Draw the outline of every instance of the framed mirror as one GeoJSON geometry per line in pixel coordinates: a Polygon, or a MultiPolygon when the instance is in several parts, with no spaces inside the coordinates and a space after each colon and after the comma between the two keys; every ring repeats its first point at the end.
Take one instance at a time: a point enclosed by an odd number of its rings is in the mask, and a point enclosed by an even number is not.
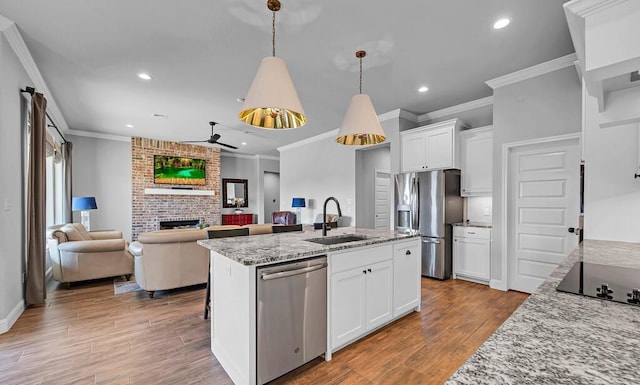
{"type": "Polygon", "coordinates": [[[245,179],[229,179],[223,178],[222,180],[223,208],[231,208],[248,207],[248,181],[245,179]]]}

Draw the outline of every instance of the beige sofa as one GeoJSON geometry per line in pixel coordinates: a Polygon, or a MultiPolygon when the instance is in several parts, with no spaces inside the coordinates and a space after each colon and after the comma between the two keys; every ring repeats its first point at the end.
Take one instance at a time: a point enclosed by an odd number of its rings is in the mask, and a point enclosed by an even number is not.
{"type": "Polygon", "coordinates": [[[198,240],[207,239],[207,230],[240,228],[236,225],[221,225],[202,229],[179,229],[154,231],[140,234],[137,241],[133,242],[129,245],[129,251],[134,257],[134,274],[137,284],[152,297],[155,291],[172,289],[206,283],[209,269],[209,250],[197,244],[198,240]]]}
{"type": "Polygon", "coordinates": [[[57,281],[68,284],[74,282],[122,275],[129,276],[133,273],[133,259],[127,249],[127,245],[120,231],[100,231],[88,232],[82,224],[76,223],[69,224],[50,226],[47,230],[47,243],[52,266],[53,278],[57,281]]]}

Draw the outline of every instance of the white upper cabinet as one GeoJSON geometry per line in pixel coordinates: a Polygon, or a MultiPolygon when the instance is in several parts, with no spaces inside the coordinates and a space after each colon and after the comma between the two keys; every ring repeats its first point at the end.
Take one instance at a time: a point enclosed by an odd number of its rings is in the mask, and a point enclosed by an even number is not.
{"type": "Polygon", "coordinates": [[[401,168],[403,172],[420,171],[424,171],[438,169],[460,169],[460,163],[459,134],[463,124],[458,118],[401,132],[401,157],[402,161],[401,168]]]}
{"type": "Polygon", "coordinates": [[[482,196],[491,195],[492,191],[493,153],[493,129],[491,125],[485,127],[462,131],[461,136],[461,196],[482,196]]]}

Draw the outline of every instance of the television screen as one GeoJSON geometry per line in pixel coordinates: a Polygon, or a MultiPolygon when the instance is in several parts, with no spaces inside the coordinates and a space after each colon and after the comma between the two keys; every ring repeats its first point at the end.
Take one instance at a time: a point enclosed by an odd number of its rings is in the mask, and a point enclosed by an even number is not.
{"type": "Polygon", "coordinates": [[[159,184],[194,185],[206,185],[205,169],[206,161],[201,159],[196,159],[180,157],[154,155],[154,183],[159,184]]]}

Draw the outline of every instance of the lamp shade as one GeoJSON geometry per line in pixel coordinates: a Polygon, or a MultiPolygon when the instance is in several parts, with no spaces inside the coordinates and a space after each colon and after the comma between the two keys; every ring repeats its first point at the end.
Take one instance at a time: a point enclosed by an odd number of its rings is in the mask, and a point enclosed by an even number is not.
{"type": "Polygon", "coordinates": [[[336,139],[336,143],[347,145],[368,145],[377,144],[385,141],[386,137],[380,124],[372,103],[370,97],[365,94],[358,94],[352,97],[348,108],[336,139]]]}
{"type": "Polygon", "coordinates": [[[294,197],[292,201],[292,207],[295,208],[306,207],[306,203],[305,198],[294,197]]]}
{"type": "Polygon", "coordinates": [[[95,197],[72,197],[72,211],[78,211],[93,210],[98,208],[96,202],[95,197]]]}
{"type": "Polygon", "coordinates": [[[242,122],[255,127],[269,129],[290,129],[300,127],[307,123],[307,119],[303,109],[285,63],[281,58],[273,56],[263,59],[251,86],[246,96],[239,118],[242,122]]]}

